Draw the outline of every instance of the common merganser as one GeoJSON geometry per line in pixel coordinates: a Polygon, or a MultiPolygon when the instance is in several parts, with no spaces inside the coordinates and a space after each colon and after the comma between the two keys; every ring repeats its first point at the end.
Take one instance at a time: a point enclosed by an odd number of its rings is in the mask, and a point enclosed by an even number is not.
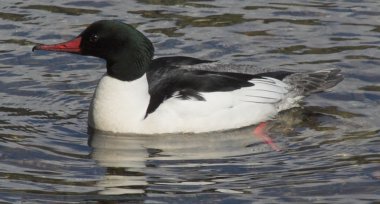
{"type": "Polygon", "coordinates": [[[119,133],[157,134],[162,133],[196,133],[234,129],[259,123],[274,118],[278,112],[295,106],[303,97],[332,87],[342,81],[343,77],[339,69],[327,69],[311,72],[274,71],[266,72],[258,70],[251,74],[217,71],[218,69],[233,66],[238,69],[240,65],[225,65],[211,61],[182,56],[164,57],[153,59],[154,49],[151,41],[140,32],[130,25],[118,21],[108,20],[102,20],[93,23],[78,36],[72,40],[62,43],[50,45],[35,45],[32,50],[41,50],[65,52],[98,57],[106,60],[107,73],[100,80],[93,97],[89,112],[88,125],[95,129],[119,133]]]}

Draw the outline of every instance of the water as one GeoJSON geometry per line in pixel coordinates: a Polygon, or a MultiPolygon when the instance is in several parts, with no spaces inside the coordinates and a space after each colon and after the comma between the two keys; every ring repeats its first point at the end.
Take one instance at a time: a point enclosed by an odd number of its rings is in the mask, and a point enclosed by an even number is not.
{"type": "Polygon", "coordinates": [[[19,1],[3,0],[0,4],[0,182],[0,203],[236,203],[377,203],[380,199],[380,107],[380,76],[378,71],[380,66],[380,1],[280,1],[276,4],[265,1],[187,1],[183,0],[97,1],[52,1],[42,0],[19,1]],[[184,55],[222,61],[226,63],[249,64],[262,68],[309,70],[336,67],[341,68],[346,79],[331,91],[308,97],[302,107],[283,112],[273,121],[268,124],[271,137],[283,151],[277,152],[251,134],[252,127],[228,132],[197,135],[121,136],[87,131],[87,110],[97,81],[104,72],[104,62],[98,59],[67,54],[42,52],[32,53],[31,48],[36,43],[56,43],[71,39],[92,22],[101,19],[118,19],[136,26],[154,42],[157,56],[184,55]]]}

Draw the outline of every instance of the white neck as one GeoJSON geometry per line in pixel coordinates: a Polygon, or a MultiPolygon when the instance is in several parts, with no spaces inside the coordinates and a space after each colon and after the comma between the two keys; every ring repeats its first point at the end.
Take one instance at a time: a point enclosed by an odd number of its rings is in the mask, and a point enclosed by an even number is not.
{"type": "Polygon", "coordinates": [[[122,81],[107,75],[103,76],[99,82],[93,98],[89,113],[89,125],[94,128],[107,131],[118,132],[135,132],[134,129],[137,128],[145,116],[147,107],[149,103],[150,97],[148,90],[149,90],[146,74],[141,77],[132,81],[122,81]]]}

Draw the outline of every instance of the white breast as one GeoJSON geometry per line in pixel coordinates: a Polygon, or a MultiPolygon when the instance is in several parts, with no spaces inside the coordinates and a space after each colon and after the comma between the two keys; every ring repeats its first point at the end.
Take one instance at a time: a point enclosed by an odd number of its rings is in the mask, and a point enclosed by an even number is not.
{"type": "Polygon", "coordinates": [[[126,132],[138,132],[141,128],[141,124],[144,118],[148,104],[149,104],[150,96],[148,92],[148,83],[145,75],[138,79],[130,82],[122,81],[106,75],[101,78],[95,91],[89,113],[89,125],[94,128],[106,131],[119,132],[125,133],[126,132]]]}

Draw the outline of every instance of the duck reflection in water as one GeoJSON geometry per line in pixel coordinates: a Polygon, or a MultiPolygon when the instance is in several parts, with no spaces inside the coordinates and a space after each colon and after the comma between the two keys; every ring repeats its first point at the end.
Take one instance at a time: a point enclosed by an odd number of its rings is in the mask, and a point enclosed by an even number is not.
{"type": "MultiPolygon", "coordinates": [[[[121,194],[144,194],[146,188],[155,183],[176,182],[181,183],[185,182],[170,172],[178,168],[183,168],[188,169],[181,172],[181,177],[188,178],[192,178],[196,172],[190,170],[192,167],[203,166],[224,165],[226,159],[265,152],[274,152],[272,148],[255,135],[254,136],[253,127],[247,127],[241,129],[223,132],[215,132],[199,134],[171,134],[149,135],[127,134],[117,134],[89,129],[89,144],[93,149],[91,156],[101,166],[106,167],[107,172],[98,184],[101,190],[100,194],[120,195],[121,194]]],[[[200,185],[208,183],[201,182],[201,183],[185,181],[188,184],[200,185]]],[[[254,165],[251,162],[244,165],[254,165]]]]}

